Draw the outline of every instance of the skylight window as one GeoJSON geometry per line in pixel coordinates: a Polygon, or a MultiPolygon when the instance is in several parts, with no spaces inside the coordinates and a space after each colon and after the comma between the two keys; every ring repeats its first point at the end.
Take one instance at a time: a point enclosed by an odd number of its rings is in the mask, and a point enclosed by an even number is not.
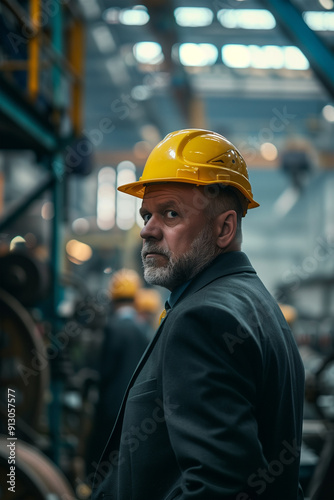
{"type": "Polygon", "coordinates": [[[130,9],[121,9],[117,7],[111,7],[107,9],[103,12],[103,18],[107,23],[114,24],[120,24],[132,26],[141,26],[145,25],[149,22],[150,18],[149,14],[146,7],[142,5],[137,5],[130,9]]]}
{"type": "Polygon", "coordinates": [[[248,46],[239,44],[227,44],[222,47],[222,57],[223,63],[227,66],[234,68],[246,68],[251,66],[251,55],[248,46]]]}
{"type": "Polygon", "coordinates": [[[275,69],[279,69],[284,67],[284,53],[281,48],[282,47],[268,45],[263,47],[255,45],[251,45],[246,48],[248,49],[250,54],[250,65],[255,68],[264,69],[271,68],[275,69]]]}
{"type": "Polygon", "coordinates": [[[187,66],[195,66],[200,67],[213,65],[217,61],[218,55],[218,51],[217,47],[211,44],[201,43],[202,44],[188,43],[182,43],[179,48],[179,59],[182,65],[187,66]]]}
{"type": "Polygon", "coordinates": [[[140,42],[135,44],[133,48],[134,55],[136,59],[139,63],[148,64],[157,64],[161,63],[164,59],[164,54],[163,56],[162,48],[160,44],[156,42],[140,42]]]}
{"type": "Polygon", "coordinates": [[[268,10],[262,9],[220,9],[217,14],[218,21],[226,28],[257,29],[268,30],[275,28],[276,24],[275,18],[268,10]]]}
{"type": "Polygon", "coordinates": [[[102,230],[110,230],[115,224],[115,206],[116,192],[115,188],[116,178],[116,171],[111,167],[103,167],[100,171],[98,175],[97,204],[97,226],[102,230]]]}
{"type": "Polygon", "coordinates": [[[120,9],[118,8],[108,8],[103,12],[102,17],[105,22],[112,24],[117,24],[119,23],[119,19],[120,9]]]}
{"type": "Polygon", "coordinates": [[[285,61],[285,65],[284,65],[287,69],[300,70],[305,70],[309,68],[309,63],[307,59],[298,47],[292,46],[288,46],[290,47],[284,47],[285,61]]]}
{"type": "Polygon", "coordinates": [[[134,7],[131,9],[124,9],[120,11],[119,18],[120,23],[126,25],[134,25],[141,26],[147,24],[150,18],[148,13],[146,7],[140,5],[134,7]]]}
{"type": "Polygon", "coordinates": [[[271,45],[261,46],[253,45],[227,44],[222,47],[222,59],[224,64],[233,68],[246,68],[250,67],[254,68],[271,69],[279,69],[283,68],[295,70],[305,70],[309,68],[309,63],[307,59],[297,47],[291,46],[287,46],[283,47],[271,45]]]}
{"type": "MultiPolygon", "coordinates": [[[[116,214],[116,223],[119,228],[123,230],[127,230],[132,228],[135,223],[136,219],[136,200],[135,198],[124,193],[117,191],[116,214]]],[[[117,167],[117,188],[121,185],[136,181],[136,169],[135,165],[131,162],[126,160],[119,163],[117,167]]]]}
{"type": "Polygon", "coordinates": [[[212,23],[214,15],[212,10],[208,8],[202,7],[179,7],[174,10],[174,15],[176,22],[179,26],[186,27],[199,27],[208,26],[212,23]]]}
{"type": "Polygon", "coordinates": [[[334,31],[334,12],[325,12],[313,11],[303,12],[303,17],[305,21],[310,28],[315,31],[334,31]]]}

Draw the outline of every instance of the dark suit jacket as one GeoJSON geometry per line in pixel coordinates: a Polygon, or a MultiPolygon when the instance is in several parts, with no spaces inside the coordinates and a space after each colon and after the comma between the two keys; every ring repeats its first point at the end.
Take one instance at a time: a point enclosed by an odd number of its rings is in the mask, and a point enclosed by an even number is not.
{"type": "Polygon", "coordinates": [[[245,254],[240,251],[221,255],[206,269],[194,278],[179,300],[169,312],[143,356],[128,387],[117,421],[101,460],[95,477],[96,483],[91,499],[134,500],[246,500],[258,498],[262,500],[296,500],[298,496],[298,480],[304,388],[304,369],[290,330],[277,304],[257,276],[245,254]]]}

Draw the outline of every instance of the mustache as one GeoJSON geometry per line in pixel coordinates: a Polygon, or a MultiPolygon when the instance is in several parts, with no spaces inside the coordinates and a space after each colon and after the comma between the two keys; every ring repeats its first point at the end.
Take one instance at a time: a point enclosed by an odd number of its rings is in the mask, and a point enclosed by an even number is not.
{"type": "Polygon", "coordinates": [[[145,258],[147,254],[152,253],[154,253],[162,255],[166,257],[170,258],[171,254],[169,250],[161,248],[160,246],[154,243],[146,242],[145,242],[142,247],[141,254],[142,258],[145,258]]]}

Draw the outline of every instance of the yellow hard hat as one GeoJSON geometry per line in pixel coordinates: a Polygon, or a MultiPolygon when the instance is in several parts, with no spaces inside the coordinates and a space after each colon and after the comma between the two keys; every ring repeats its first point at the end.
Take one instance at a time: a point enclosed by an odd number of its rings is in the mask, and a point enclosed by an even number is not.
{"type": "Polygon", "coordinates": [[[247,208],[254,208],[260,205],[253,198],[246,164],[242,156],[235,146],[224,137],[214,132],[201,129],[186,129],[169,133],[153,150],[148,158],[142,175],[138,181],[120,186],[118,190],[140,198],[144,198],[145,186],[155,183],[176,182],[198,185],[223,184],[233,187],[240,191],[249,202],[243,214],[247,213],[247,208]]]}
{"type": "Polygon", "coordinates": [[[158,291],[154,289],[144,288],[138,289],[135,299],[135,305],[138,311],[144,313],[151,313],[153,314],[158,312],[162,307],[161,297],[158,291]]]}
{"type": "Polygon", "coordinates": [[[124,268],[113,274],[110,283],[109,291],[112,299],[115,300],[119,300],[134,299],[137,292],[141,285],[141,281],[139,276],[137,272],[133,270],[124,268]]]}
{"type": "Polygon", "coordinates": [[[279,306],[286,320],[289,325],[293,323],[297,318],[298,314],[297,315],[297,311],[294,307],[287,304],[285,304],[279,303],[279,306]]]}

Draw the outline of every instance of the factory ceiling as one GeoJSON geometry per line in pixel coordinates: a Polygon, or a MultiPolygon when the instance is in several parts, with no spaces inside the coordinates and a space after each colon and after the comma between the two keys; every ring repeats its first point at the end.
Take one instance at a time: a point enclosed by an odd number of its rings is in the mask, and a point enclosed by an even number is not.
{"type": "Polygon", "coordinates": [[[332,148],[334,81],[334,13],[332,0],[242,0],[147,0],[140,5],[128,1],[100,0],[79,0],[87,27],[85,77],[84,134],[89,136],[102,158],[109,158],[113,154],[113,160],[132,159],[137,165],[143,163],[152,147],[170,131],[186,127],[199,127],[216,130],[229,138],[239,146],[250,164],[258,165],[269,161],[260,154],[262,145],[268,143],[281,150],[286,147],[287,142],[301,137],[326,156],[332,148]]]}

